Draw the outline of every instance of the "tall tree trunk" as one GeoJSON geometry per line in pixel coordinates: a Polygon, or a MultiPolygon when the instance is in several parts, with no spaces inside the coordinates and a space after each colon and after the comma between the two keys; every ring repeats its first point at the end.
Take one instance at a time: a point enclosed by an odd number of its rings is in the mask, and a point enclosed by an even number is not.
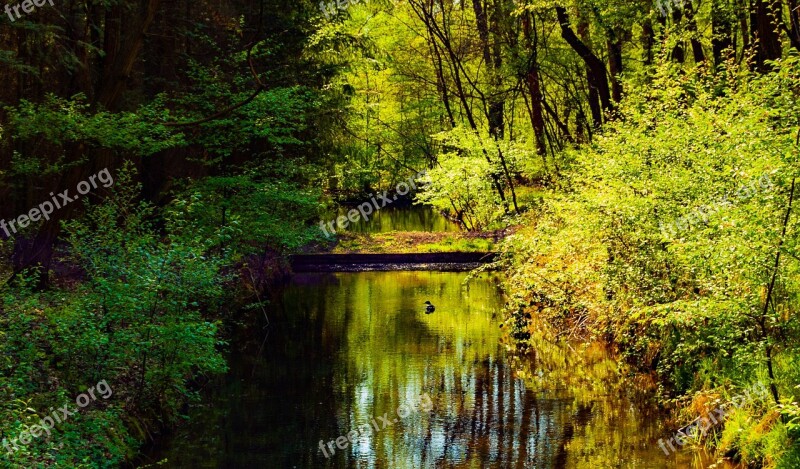
{"type": "MultiPolygon", "coordinates": [[[[417,15],[425,25],[432,40],[440,42],[448,60],[451,69],[455,93],[461,103],[464,115],[474,133],[479,136],[479,129],[470,104],[467,99],[467,94],[461,77],[462,75],[463,65],[452,44],[445,24],[439,25],[433,17],[427,6],[421,2],[416,2],[412,0],[411,5],[417,15]]],[[[491,174],[492,181],[506,213],[510,213],[508,203],[501,181],[493,170],[491,174]]],[[[495,164],[482,144],[482,151],[491,168],[495,164]]]]}
{"type": "Polygon", "coordinates": [[[543,97],[541,89],[541,82],[538,67],[538,35],[534,28],[532,14],[533,13],[527,12],[522,16],[523,26],[523,31],[527,48],[530,54],[526,74],[526,84],[531,97],[530,110],[530,117],[536,141],[537,154],[541,156],[547,171],[546,159],[545,126],[543,107],[543,97]]]}
{"type": "Polygon", "coordinates": [[[773,0],[752,0],[750,15],[750,21],[751,33],[755,42],[754,45],[755,49],[753,69],[762,72],[769,71],[770,69],[766,62],[772,60],[778,60],[782,55],[782,49],[780,37],[778,30],[780,14],[779,5],[773,0]]]}
{"type": "Polygon", "coordinates": [[[491,32],[493,37],[492,46],[491,86],[492,88],[489,98],[489,111],[490,133],[494,128],[493,135],[496,139],[503,140],[505,132],[505,122],[504,118],[505,104],[505,97],[503,87],[503,78],[502,71],[503,61],[502,38],[504,13],[502,0],[495,0],[495,5],[491,17],[491,32]]]}
{"type": "Polygon", "coordinates": [[[790,28],[786,30],[788,36],[793,47],[799,51],[800,51],[800,6],[797,0],[787,0],[789,15],[789,20],[790,28]]]}
{"type": "Polygon", "coordinates": [[[655,43],[655,33],[651,19],[648,18],[644,20],[642,27],[642,31],[640,36],[640,40],[642,48],[642,58],[644,65],[648,66],[653,64],[653,50],[655,43]]]}
{"type": "Polygon", "coordinates": [[[623,70],[622,44],[622,40],[619,33],[609,29],[607,43],[609,67],[611,78],[613,100],[617,103],[621,102],[622,94],[622,86],[620,76],[623,70]]]}
{"type": "Polygon", "coordinates": [[[736,0],[736,9],[740,32],[742,36],[742,59],[743,61],[751,50],[751,39],[750,30],[748,23],[749,0],[736,0]]]}
{"type": "MultiPolygon", "coordinates": [[[[592,86],[593,80],[592,70],[584,63],[584,67],[588,86],[588,101],[595,129],[601,127],[603,122],[603,114],[599,92],[596,86],[592,86]]],[[[578,34],[582,41],[587,44],[591,44],[588,21],[580,21],[578,25],[578,34]]]]}
{"type": "MultiPolygon", "coordinates": [[[[488,108],[487,115],[490,135],[495,139],[502,139],[504,132],[504,102],[499,92],[499,70],[502,66],[502,57],[499,45],[499,40],[495,39],[493,48],[490,38],[487,14],[480,0],[473,0],[472,4],[476,19],[476,24],[481,44],[483,59],[489,79],[491,88],[488,98],[488,102],[483,105],[488,108]]],[[[497,4],[492,15],[492,27],[497,38],[498,20],[497,4]]]]}
{"type": "MultiPolygon", "coordinates": [[[[144,36],[158,9],[160,0],[144,0],[140,7],[136,8],[132,18],[129,11],[122,5],[111,7],[105,11],[103,51],[104,55],[98,74],[99,78],[94,93],[96,105],[113,111],[119,109],[120,99],[144,43],[144,36]]],[[[73,202],[56,211],[38,232],[29,237],[18,237],[15,243],[12,264],[15,277],[24,270],[33,267],[40,267],[38,282],[40,286],[46,285],[48,272],[52,261],[55,243],[60,233],[60,221],[68,219],[81,205],[73,202]]],[[[106,167],[111,168],[113,161],[111,152],[106,150],[91,151],[90,163],[75,167],[63,175],[57,186],[49,188],[56,194],[67,188],[73,195],[78,184],[89,176],[106,167]]],[[[67,149],[66,154],[84,156],[89,151],[81,144],[75,148],[67,149]]],[[[97,11],[93,11],[94,18],[100,15],[97,11]]]]}
{"type": "MultiPolygon", "coordinates": [[[[672,54],[672,59],[676,62],[681,64],[685,63],[685,53],[684,44],[680,41],[673,47],[672,54]]],[[[683,14],[682,10],[678,8],[674,8],[672,11],[672,20],[674,25],[679,25],[683,18],[683,14]]]]}
{"type": "Polygon", "coordinates": [[[687,29],[691,34],[691,38],[690,40],[692,48],[694,60],[696,64],[705,62],[705,54],[701,43],[698,37],[698,31],[694,8],[691,0],[684,0],[684,6],[687,23],[687,29]]]}
{"type": "Polygon", "coordinates": [[[136,10],[132,16],[125,10],[122,5],[113,7],[106,16],[106,37],[104,50],[103,71],[100,82],[100,88],[97,94],[97,103],[107,110],[116,111],[119,105],[121,96],[125,88],[144,42],[146,32],[153,20],[160,4],[160,0],[146,0],[141,10],[136,10]]]}
{"type": "Polygon", "coordinates": [[[456,121],[452,109],[443,63],[441,52],[438,43],[433,38],[429,37],[432,52],[435,59],[434,65],[437,77],[437,86],[445,108],[450,129],[456,128],[456,121]]]}
{"type": "MultiPolygon", "coordinates": [[[[495,2],[491,17],[491,28],[494,38],[493,42],[490,37],[490,31],[486,11],[480,0],[473,0],[473,6],[479,35],[482,45],[483,56],[490,84],[490,90],[488,98],[483,104],[486,110],[490,136],[496,141],[504,139],[504,116],[505,102],[502,95],[501,69],[502,65],[502,51],[500,45],[502,6],[502,1],[495,2]]],[[[502,151],[498,149],[498,158],[510,190],[515,211],[519,213],[513,179],[502,151]]]]}
{"type": "Polygon", "coordinates": [[[726,0],[713,0],[711,16],[712,26],[712,50],[715,66],[721,65],[725,60],[725,51],[734,47],[733,34],[734,24],[726,0]]]}
{"type": "MultiPolygon", "coordinates": [[[[504,30],[506,14],[504,7],[503,0],[495,0],[491,21],[492,31],[494,39],[492,48],[493,56],[492,94],[489,98],[490,104],[489,121],[495,129],[493,137],[497,140],[504,140],[505,124],[505,91],[503,87],[502,69],[503,63],[502,39],[504,30]]],[[[498,157],[508,184],[515,213],[520,214],[516,193],[515,183],[502,149],[498,145],[498,157]]]]}
{"type": "MultiPolygon", "coordinates": [[[[561,36],[583,60],[587,68],[587,79],[590,90],[596,90],[603,110],[609,111],[613,110],[606,68],[602,60],[594,54],[591,50],[575,33],[571,28],[568,15],[566,11],[563,7],[557,6],[556,11],[561,30],[561,36]]],[[[602,116],[598,116],[593,107],[592,111],[595,125],[599,127],[602,123],[602,116]]],[[[590,98],[590,106],[592,106],[591,97],[590,98]]]]}

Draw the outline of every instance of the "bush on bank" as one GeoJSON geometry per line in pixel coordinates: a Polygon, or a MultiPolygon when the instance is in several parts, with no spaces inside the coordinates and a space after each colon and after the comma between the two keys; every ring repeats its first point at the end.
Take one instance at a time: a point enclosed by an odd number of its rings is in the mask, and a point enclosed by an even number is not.
{"type": "Polygon", "coordinates": [[[613,345],[621,361],[640,376],[650,376],[661,402],[682,405],[700,390],[743,388],[757,381],[774,384],[778,402],[772,399],[766,407],[745,409],[727,425],[718,442],[719,451],[765,467],[789,467],[786,461],[797,461],[797,404],[800,380],[800,251],[798,231],[800,186],[794,187],[799,163],[800,61],[794,56],[776,65],[774,73],[759,75],[731,71],[676,73],[666,66],[655,72],[651,83],[625,99],[617,117],[592,144],[569,153],[570,166],[558,183],[563,190],[555,192],[527,217],[525,225],[505,243],[510,265],[509,289],[515,301],[511,322],[521,343],[548,336],[553,343],[573,339],[602,339],[613,345]]]}
{"type": "Polygon", "coordinates": [[[87,208],[85,217],[65,223],[66,237],[53,288],[36,291],[25,275],[0,287],[0,352],[4,360],[0,375],[0,416],[2,437],[11,440],[65,402],[75,408],[75,398],[102,379],[114,390],[108,399],[98,399],[52,430],[52,435],[39,437],[16,451],[1,451],[0,464],[4,467],[117,467],[135,457],[141,444],[163,429],[178,423],[184,404],[196,398],[197,382],[227,369],[222,353],[226,345],[223,329],[241,291],[236,287],[235,268],[255,252],[280,251],[304,241],[313,228],[290,231],[288,225],[304,226],[301,220],[313,213],[317,203],[311,195],[288,201],[287,197],[300,192],[288,183],[245,176],[233,178],[220,185],[214,178],[189,186],[177,194],[171,207],[162,211],[137,199],[141,188],[133,183],[132,168],[125,166],[107,200],[87,208]],[[249,229],[247,216],[256,213],[259,230],[249,229]],[[227,198],[216,195],[224,186],[227,198]]]}

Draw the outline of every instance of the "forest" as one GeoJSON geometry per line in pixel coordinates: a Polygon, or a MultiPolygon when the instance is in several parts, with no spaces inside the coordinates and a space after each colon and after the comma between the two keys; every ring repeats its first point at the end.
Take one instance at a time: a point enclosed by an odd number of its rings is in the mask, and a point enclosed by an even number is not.
{"type": "Polygon", "coordinates": [[[798,0],[7,0],[0,12],[0,467],[673,467],[800,468],[800,2],[798,0]],[[494,253],[493,259],[465,277],[336,273],[337,282],[294,274],[293,258],[299,255],[494,253]],[[223,459],[175,459],[200,421],[234,427],[239,415],[250,429],[261,424],[302,433],[290,446],[269,433],[254,451],[263,459],[233,459],[237,446],[212,448],[223,459]],[[303,410],[247,410],[219,403],[238,377],[259,376],[273,397],[306,393],[303,410]],[[346,432],[406,400],[412,389],[433,402],[424,412],[358,444],[346,432]],[[537,440],[528,447],[538,413],[551,399],[558,415],[545,424],[556,433],[553,447],[537,440]],[[369,230],[379,223],[424,212],[439,228],[369,230]],[[438,307],[387,325],[372,324],[389,305],[401,311],[438,307]],[[391,362],[390,348],[416,367],[405,388],[396,382],[403,362],[391,362]],[[278,355],[291,364],[321,362],[291,379],[278,355]],[[535,419],[526,405],[508,403],[517,394],[536,397],[535,419]],[[426,414],[446,422],[436,431],[417,428],[426,414]],[[494,298],[483,275],[498,275],[502,299],[494,298]],[[323,285],[327,294],[302,291],[303,282],[323,285]],[[374,356],[355,353],[366,336],[374,356]],[[340,410],[309,407],[321,400],[340,410]],[[454,408],[452,394],[469,396],[454,408]]]}

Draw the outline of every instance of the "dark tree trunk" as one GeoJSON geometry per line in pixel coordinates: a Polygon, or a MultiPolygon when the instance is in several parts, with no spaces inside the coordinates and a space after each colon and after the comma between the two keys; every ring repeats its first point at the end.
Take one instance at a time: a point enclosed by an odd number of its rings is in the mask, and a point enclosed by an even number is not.
{"type": "Polygon", "coordinates": [[[740,32],[742,36],[742,48],[743,52],[742,59],[750,52],[751,44],[752,43],[750,33],[750,29],[748,25],[748,16],[749,0],[737,0],[736,8],[740,32]]]}
{"type": "Polygon", "coordinates": [[[730,13],[724,0],[713,0],[712,9],[712,50],[715,67],[720,65],[726,60],[725,51],[734,47],[733,35],[734,23],[730,13]]]}
{"type": "Polygon", "coordinates": [[[691,35],[691,43],[694,60],[697,64],[705,62],[705,54],[703,50],[702,44],[698,38],[698,30],[696,21],[694,8],[691,0],[685,0],[684,5],[687,22],[687,28],[691,35]]]}
{"type": "Polygon", "coordinates": [[[788,5],[790,29],[787,30],[787,34],[793,47],[799,51],[800,51],[800,6],[797,0],[787,0],[788,5]]]}
{"type": "MultiPolygon", "coordinates": [[[[583,60],[587,68],[587,76],[589,88],[597,92],[602,108],[607,111],[613,110],[606,68],[602,60],[595,55],[591,50],[575,33],[571,28],[568,16],[566,10],[562,7],[556,7],[557,15],[561,30],[561,36],[583,60]]],[[[592,109],[594,121],[596,126],[602,125],[602,116],[595,115],[595,109],[592,109]]]]}
{"type": "Polygon", "coordinates": [[[120,6],[113,7],[106,17],[106,26],[105,55],[103,63],[103,71],[97,96],[97,103],[106,109],[113,111],[118,110],[121,96],[126,86],[143,45],[146,32],[153,20],[160,4],[160,0],[146,0],[141,11],[136,11],[133,17],[120,6]]]}
{"type": "MultiPolygon", "coordinates": [[[[684,43],[679,42],[673,47],[672,54],[672,60],[682,64],[685,63],[685,54],[684,43]]],[[[673,24],[677,25],[681,23],[683,16],[682,10],[678,8],[674,8],[672,11],[672,16],[673,24]]]]}
{"type": "Polygon", "coordinates": [[[648,66],[653,64],[653,50],[655,43],[655,32],[653,28],[652,21],[648,18],[643,22],[640,40],[643,52],[642,57],[643,63],[648,66]]]}
{"type": "Polygon", "coordinates": [[[618,34],[612,30],[608,32],[609,39],[607,40],[607,44],[609,59],[609,68],[611,76],[612,92],[613,100],[617,103],[621,102],[622,94],[622,86],[620,76],[623,70],[622,44],[622,40],[618,34]]]}
{"type": "MultiPolygon", "coordinates": [[[[489,25],[486,12],[480,0],[473,0],[472,3],[482,50],[483,58],[493,88],[488,99],[488,103],[483,104],[488,107],[487,115],[490,134],[494,139],[502,139],[504,134],[504,100],[499,96],[498,83],[499,70],[502,66],[502,57],[499,45],[499,41],[495,39],[495,47],[493,48],[490,40],[489,25]]],[[[496,9],[492,16],[492,26],[497,37],[498,21],[498,14],[496,9]]]]}
{"type": "Polygon", "coordinates": [[[451,129],[456,128],[456,121],[453,112],[445,76],[445,72],[441,52],[437,43],[431,38],[430,42],[432,51],[435,58],[435,67],[437,78],[437,86],[445,108],[448,123],[451,129]]]}
{"type": "Polygon", "coordinates": [[[531,97],[530,110],[530,117],[536,141],[537,153],[543,157],[543,161],[546,169],[546,162],[545,125],[543,107],[543,95],[541,89],[541,82],[538,67],[538,36],[532,23],[533,20],[531,12],[526,12],[523,16],[523,31],[530,56],[528,63],[526,78],[526,84],[531,97]]]}
{"type": "MultiPolygon", "coordinates": [[[[98,79],[95,86],[88,90],[86,94],[95,97],[95,105],[114,111],[119,109],[121,96],[127,84],[141,51],[147,29],[154,18],[161,0],[144,0],[139,7],[133,7],[133,13],[122,4],[105,9],[103,28],[103,59],[97,69],[98,79]]],[[[60,221],[68,219],[81,207],[80,202],[74,202],[55,211],[39,231],[29,236],[20,236],[16,238],[12,260],[12,265],[15,277],[24,270],[33,267],[40,267],[38,285],[45,286],[53,257],[55,244],[60,232],[60,221]]],[[[113,169],[112,153],[107,150],[88,150],[81,144],[71,148],[66,148],[64,153],[68,155],[88,156],[91,163],[77,166],[65,173],[57,183],[49,186],[47,192],[59,193],[67,188],[73,196],[79,183],[103,168],[113,169]]],[[[87,21],[97,21],[102,14],[98,9],[90,9],[87,21]]],[[[77,57],[83,57],[88,59],[89,55],[80,51],[87,46],[83,44],[73,49],[77,57]]],[[[77,36],[77,27],[73,22],[68,28],[74,40],[77,36]]],[[[99,42],[99,35],[95,32],[90,32],[87,39],[99,42]]],[[[85,87],[89,84],[79,79],[75,83],[85,87]]],[[[49,198],[45,197],[25,209],[26,210],[49,198]]],[[[90,31],[99,25],[91,24],[90,31]]]]}
{"type": "Polygon", "coordinates": [[[491,29],[494,39],[492,42],[492,53],[493,59],[491,67],[492,79],[492,94],[489,98],[489,113],[490,131],[496,139],[503,139],[505,130],[504,111],[505,113],[505,101],[502,88],[503,87],[502,78],[503,55],[501,38],[502,36],[502,19],[504,15],[502,1],[497,1],[491,17],[491,29]]]}
{"type": "MultiPolygon", "coordinates": [[[[592,86],[593,80],[593,76],[590,68],[584,63],[584,67],[586,75],[586,79],[588,84],[588,101],[593,122],[595,128],[599,128],[603,122],[603,115],[599,92],[596,86],[592,86]]],[[[578,35],[584,43],[589,44],[590,42],[589,24],[582,20],[578,25],[578,35]]]]}
{"type": "Polygon", "coordinates": [[[774,0],[752,0],[751,10],[750,11],[751,31],[754,41],[755,52],[754,56],[753,69],[762,72],[769,71],[770,67],[767,65],[767,61],[779,59],[782,55],[782,49],[780,37],[778,30],[780,13],[779,6],[774,0]]]}

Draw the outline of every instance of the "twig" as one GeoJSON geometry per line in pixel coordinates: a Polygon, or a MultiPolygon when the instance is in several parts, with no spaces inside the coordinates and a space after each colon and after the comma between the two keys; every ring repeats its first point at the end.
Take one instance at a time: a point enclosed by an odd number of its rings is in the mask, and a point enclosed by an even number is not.
{"type": "MultiPolygon", "coordinates": [[[[779,268],[781,253],[785,237],[792,206],[795,187],[795,178],[793,178],[790,190],[789,199],[785,216],[783,222],[781,236],[778,245],[772,275],[768,289],[762,313],[761,322],[762,333],[767,341],[766,348],[766,353],[768,373],[770,380],[770,389],[776,404],[780,404],[772,363],[772,347],[768,342],[768,338],[766,334],[765,322],[779,268]]],[[[800,138],[800,131],[797,136],[800,138]]]]}

